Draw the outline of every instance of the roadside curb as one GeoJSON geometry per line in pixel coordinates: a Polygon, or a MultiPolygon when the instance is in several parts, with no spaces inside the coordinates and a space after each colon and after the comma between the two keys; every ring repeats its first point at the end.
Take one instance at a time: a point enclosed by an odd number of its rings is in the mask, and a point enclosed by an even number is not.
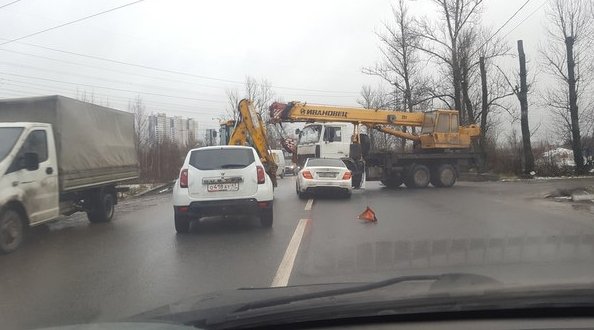
{"type": "Polygon", "coordinates": [[[165,183],[157,186],[148,190],[142,192],[132,196],[133,198],[142,197],[146,195],[162,189],[166,187],[171,186],[176,182],[173,181],[171,182],[165,183]]]}
{"type": "Polygon", "coordinates": [[[491,182],[500,181],[500,177],[499,176],[495,174],[485,173],[461,173],[459,177],[459,181],[468,182],[491,182]]]}

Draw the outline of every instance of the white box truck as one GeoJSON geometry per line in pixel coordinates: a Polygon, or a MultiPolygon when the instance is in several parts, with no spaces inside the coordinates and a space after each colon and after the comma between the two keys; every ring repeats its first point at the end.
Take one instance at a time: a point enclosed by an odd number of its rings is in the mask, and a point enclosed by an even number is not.
{"type": "Polygon", "coordinates": [[[27,227],[39,225],[56,219],[61,215],[70,215],[79,211],[86,211],[89,221],[94,223],[107,222],[112,219],[117,198],[117,185],[121,182],[138,178],[139,173],[134,130],[134,117],[132,113],[120,111],[60,96],[41,97],[0,100],[0,252],[7,253],[14,251],[21,243],[27,227]]]}

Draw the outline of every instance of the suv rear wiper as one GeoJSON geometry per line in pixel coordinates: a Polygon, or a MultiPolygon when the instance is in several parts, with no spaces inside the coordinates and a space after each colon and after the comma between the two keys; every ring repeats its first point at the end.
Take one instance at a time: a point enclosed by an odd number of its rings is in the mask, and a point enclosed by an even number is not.
{"type": "Polygon", "coordinates": [[[223,164],[225,165],[221,165],[220,168],[242,168],[248,166],[244,164],[223,164]]]}
{"type": "Polygon", "coordinates": [[[235,313],[255,309],[276,306],[284,304],[288,304],[293,302],[340,295],[350,294],[372,290],[404,282],[415,281],[436,281],[447,276],[459,276],[464,274],[441,274],[439,275],[421,275],[396,277],[381,281],[364,284],[350,287],[303,294],[286,297],[274,298],[268,299],[246,304],[239,308],[233,311],[235,313]]]}

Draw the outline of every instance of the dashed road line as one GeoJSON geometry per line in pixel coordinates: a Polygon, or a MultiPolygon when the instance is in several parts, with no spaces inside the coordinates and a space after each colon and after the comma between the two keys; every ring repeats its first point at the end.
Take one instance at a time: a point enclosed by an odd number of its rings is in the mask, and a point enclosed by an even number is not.
{"type": "Polygon", "coordinates": [[[311,210],[313,205],[314,199],[309,199],[304,209],[305,211],[309,211],[311,210]]]}
{"type": "Polygon", "coordinates": [[[285,252],[284,256],[278,268],[274,278],[272,282],[271,287],[282,287],[287,286],[292,272],[297,254],[302,240],[304,236],[305,230],[308,224],[312,220],[308,219],[301,219],[298,224],[285,252]]]}

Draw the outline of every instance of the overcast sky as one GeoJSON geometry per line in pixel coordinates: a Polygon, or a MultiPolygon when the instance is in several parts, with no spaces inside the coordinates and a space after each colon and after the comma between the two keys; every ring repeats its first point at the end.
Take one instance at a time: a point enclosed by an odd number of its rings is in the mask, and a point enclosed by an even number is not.
{"type": "MultiPolygon", "coordinates": [[[[224,114],[227,105],[225,89],[241,89],[246,76],[269,79],[276,94],[285,101],[294,100],[337,105],[357,105],[356,101],[362,85],[376,86],[381,82],[360,72],[362,67],[372,65],[379,59],[378,40],[374,34],[390,16],[393,1],[383,0],[348,1],[342,0],[260,1],[218,1],[147,0],[91,19],[0,46],[0,97],[58,94],[74,97],[83,93],[93,94],[97,102],[109,102],[109,106],[125,110],[130,99],[140,94],[149,112],[160,112],[197,118],[202,129],[218,127],[217,118],[224,114]],[[137,66],[106,61],[99,58],[129,63],[137,66]],[[187,74],[168,73],[162,70],[182,72],[187,74]],[[67,53],[63,51],[87,55],[83,56],[67,53]]],[[[23,0],[0,9],[0,38],[13,39],[79,18],[128,3],[133,0],[23,0]]],[[[514,48],[516,39],[524,39],[527,55],[536,62],[537,45],[543,38],[544,0],[532,0],[501,32],[514,48]],[[511,29],[525,19],[511,34],[511,29]]],[[[484,23],[498,29],[525,1],[512,0],[486,0],[483,17],[484,23]]],[[[410,0],[409,5],[414,15],[435,15],[435,6],[428,0],[410,0]]],[[[536,111],[533,115],[537,120],[543,116],[536,111]]],[[[0,0],[1,6],[14,0],[0,0]]]]}

